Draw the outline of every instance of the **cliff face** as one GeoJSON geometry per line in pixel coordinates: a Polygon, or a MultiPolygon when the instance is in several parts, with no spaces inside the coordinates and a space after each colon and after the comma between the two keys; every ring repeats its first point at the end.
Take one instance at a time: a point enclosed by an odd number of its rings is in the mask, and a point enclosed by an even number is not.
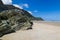
{"type": "Polygon", "coordinates": [[[22,13],[25,13],[23,14],[29,17],[34,20],[39,20],[37,19],[42,20],[44,19],[40,18],[40,19],[33,16],[31,14],[24,10],[16,7],[12,5],[4,5],[1,0],[0,1],[0,5],[1,3],[0,8],[0,12],[4,11],[5,10],[17,9],[22,11],[22,13]]]}
{"type": "Polygon", "coordinates": [[[25,30],[31,28],[31,23],[30,23],[32,19],[35,19],[35,17],[31,15],[31,14],[24,10],[16,7],[12,5],[4,5],[1,0],[0,1],[0,37],[1,37],[6,34],[8,34],[14,32],[18,30],[25,30]]]}
{"type": "Polygon", "coordinates": [[[20,10],[16,9],[12,9],[10,10],[6,10],[1,12],[0,15],[0,37],[2,37],[4,35],[14,32],[18,30],[28,30],[26,29],[31,28],[30,25],[31,25],[30,22],[30,18],[28,16],[24,15],[24,13],[20,10]]]}
{"type": "Polygon", "coordinates": [[[23,10],[12,5],[4,5],[1,0],[0,1],[0,5],[1,3],[0,8],[0,37],[1,37],[7,34],[14,32],[18,30],[28,30],[26,29],[31,28],[30,25],[31,25],[30,22],[31,19],[27,16],[29,15],[26,15],[24,11],[26,10],[23,11],[23,10]]]}

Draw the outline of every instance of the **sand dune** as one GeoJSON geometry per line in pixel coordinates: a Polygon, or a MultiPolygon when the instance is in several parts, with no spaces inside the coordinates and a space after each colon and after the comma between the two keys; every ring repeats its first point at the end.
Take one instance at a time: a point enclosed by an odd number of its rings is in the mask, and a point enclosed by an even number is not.
{"type": "MultiPolygon", "coordinates": [[[[55,24],[51,25],[51,23],[48,22],[47,24],[46,22],[34,22],[34,25],[33,25],[33,30],[25,30],[25,31],[21,31],[21,30],[16,32],[16,33],[9,34],[2,37],[2,40],[60,40],[60,26],[57,26],[56,23],[55,24]],[[49,25],[50,24],[50,25],[49,25]]],[[[52,23],[54,23],[52,22],[52,23]]],[[[60,25],[59,23],[58,23],[60,25]]]]}

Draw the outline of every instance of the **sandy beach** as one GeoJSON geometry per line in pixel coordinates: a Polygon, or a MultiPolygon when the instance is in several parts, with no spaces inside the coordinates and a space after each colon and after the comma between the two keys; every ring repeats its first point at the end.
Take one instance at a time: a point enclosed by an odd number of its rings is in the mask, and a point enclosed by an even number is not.
{"type": "Polygon", "coordinates": [[[33,29],[32,30],[28,30],[22,31],[20,30],[15,33],[13,33],[6,35],[2,37],[2,40],[60,40],[60,22],[44,22],[38,21],[34,21],[33,29]]]}

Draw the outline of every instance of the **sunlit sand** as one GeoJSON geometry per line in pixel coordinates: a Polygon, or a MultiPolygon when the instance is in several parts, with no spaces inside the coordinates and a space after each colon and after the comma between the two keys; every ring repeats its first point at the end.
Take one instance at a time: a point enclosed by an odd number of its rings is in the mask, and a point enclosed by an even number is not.
{"type": "Polygon", "coordinates": [[[60,40],[60,23],[54,23],[54,22],[40,22],[40,21],[37,22],[37,21],[34,21],[33,29],[32,30],[25,30],[25,31],[22,31],[21,30],[16,32],[16,33],[9,34],[2,37],[2,40],[60,40]],[[57,25],[57,24],[59,24],[57,25]],[[53,23],[53,24],[52,24],[53,23]],[[58,26],[59,25],[59,26],[58,26]]]}

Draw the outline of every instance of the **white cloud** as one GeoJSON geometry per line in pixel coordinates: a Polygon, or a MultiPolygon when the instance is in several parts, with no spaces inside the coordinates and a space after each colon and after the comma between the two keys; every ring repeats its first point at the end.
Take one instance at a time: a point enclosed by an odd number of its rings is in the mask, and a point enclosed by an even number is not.
{"type": "Polygon", "coordinates": [[[23,9],[23,7],[19,5],[15,4],[13,4],[14,6],[19,8],[23,9]]]}
{"type": "Polygon", "coordinates": [[[12,4],[12,0],[2,0],[3,3],[7,5],[9,4],[10,6],[12,4]]]}
{"type": "MultiPolygon", "coordinates": [[[[22,9],[25,7],[25,8],[29,8],[29,4],[25,3],[24,3],[20,5],[14,4],[13,3],[14,6],[22,9]]],[[[12,5],[12,0],[2,0],[2,2],[6,5],[12,5]]]]}
{"type": "Polygon", "coordinates": [[[27,11],[31,14],[33,13],[31,11],[27,11]]]}
{"type": "Polygon", "coordinates": [[[27,4],[23,4],[19,5],[17,4],[13,4],[14,6],[22,9],[25,7],[25,8],[29,8],[29,5],[27,4]]]}
{"type": "Polygon", "coordinates": [[[29,5],[26,3],[21,5],[24,7],[29,8],[29,5]]]}

